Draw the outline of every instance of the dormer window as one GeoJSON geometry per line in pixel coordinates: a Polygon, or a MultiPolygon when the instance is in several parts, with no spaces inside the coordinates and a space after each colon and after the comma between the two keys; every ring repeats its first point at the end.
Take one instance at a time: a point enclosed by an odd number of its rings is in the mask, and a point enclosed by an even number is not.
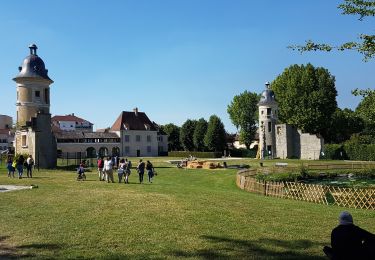
{"type": "Polygon", "coordinates": [[[129,125],[127,124],[123,124],[123,126],[125,130],[129,130],[129,125]]]}
{"type": "Polygon", "coordinates": [[[146,124],[144,124],[146,130],[150,130],[150,125],[146,124]]]}

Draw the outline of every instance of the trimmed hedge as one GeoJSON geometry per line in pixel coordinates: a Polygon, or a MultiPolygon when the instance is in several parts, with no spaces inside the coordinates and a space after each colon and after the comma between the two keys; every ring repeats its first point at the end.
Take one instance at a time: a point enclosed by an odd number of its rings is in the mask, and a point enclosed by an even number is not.
{"type": "Polygon", "coordinates": [[[247,149],[241,148],[243,149],[236,149],[230,150],[230,153],[231,157],[235,157],[250,158],[255,158],[257,153],[257,150],[253,149],[247,149]]]}
{"type": "Polygon", "coordinates": [[[197,158],[220,158],[222,157],[222,153],[220,152],[203,152],[185,151],[171,151],[167,153],[169,157],[180,157],[185,158],[191,156],[193,156],[197,158]]]}
{"type": "Polygon", "coordinates": [[[375,145],[373,144],[359,144],[347,143],[344,145],[344,149],[345,149],[348,156],[351,160],[373,161],[375,161],[375,145]]]}

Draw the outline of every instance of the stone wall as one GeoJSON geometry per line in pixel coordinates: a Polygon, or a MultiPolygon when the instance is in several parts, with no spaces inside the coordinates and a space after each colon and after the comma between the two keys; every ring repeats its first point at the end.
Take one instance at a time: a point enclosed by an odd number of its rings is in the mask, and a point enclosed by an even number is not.
{"type": "Polygon", "coordinates": [[[324,143],[323,138],[317,136],[316,134],[302,133],[302,131],[290,125],[286,124],[277,124],[276,127],[276,156],[283,159],[290,158],[295,158],[311,160],[317,160],[323,148],[324,143]]]}

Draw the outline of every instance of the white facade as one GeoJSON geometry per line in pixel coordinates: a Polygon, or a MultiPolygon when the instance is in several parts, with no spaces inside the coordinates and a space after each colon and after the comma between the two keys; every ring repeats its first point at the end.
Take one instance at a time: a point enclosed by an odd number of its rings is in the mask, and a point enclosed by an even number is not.
{"type": "Polygon", "coordinates": [[[125,130],[121,132],[121,144],[122,152],[123,156],[137,157],[141,156],[150,157],[158,156],[158,138],[157,131],[150,131],[144,130],[146,131],[136,130],[125,130]]]}

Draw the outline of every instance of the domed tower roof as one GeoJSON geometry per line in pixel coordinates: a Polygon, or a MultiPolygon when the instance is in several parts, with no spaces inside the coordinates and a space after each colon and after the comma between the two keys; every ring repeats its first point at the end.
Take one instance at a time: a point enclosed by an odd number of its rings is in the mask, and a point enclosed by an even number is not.
{"type": "Polygon", "coordinates": [[[36,54],[37,46],[33,44],[29,46],[30,51],[30,55],[25,58],[22,64],[23,65],[19,67],[19,73],[13,80],[17,81],[17,79],[26,78],[40,78],[53,82],[48,76],[48,71],[45,67],[44,61],[36,54]]]}
{"type": "Polygon", "coordinates": [[[261,98],[258,104],[258,106],[268,106],[277,104],[276,100],[275,99],[275,93],[270,89],[270,85],[269,82],[266,82],[266,90],[263,91],[261,95],[261,98]]]}

